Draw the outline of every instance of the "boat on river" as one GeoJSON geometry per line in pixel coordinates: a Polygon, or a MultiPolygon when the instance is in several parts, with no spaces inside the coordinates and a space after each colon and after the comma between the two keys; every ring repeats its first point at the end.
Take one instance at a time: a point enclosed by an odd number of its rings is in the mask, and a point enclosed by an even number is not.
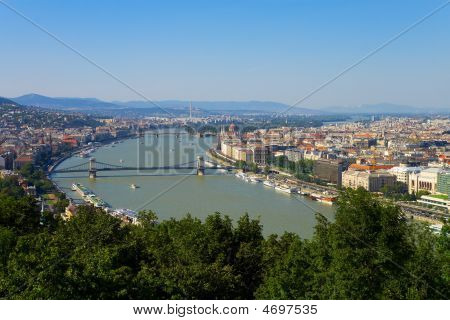
{"type": "Polygon", "coordinates": [[[313,193],[312,195],[311,193],[311,198],[319,202],[331,205],[337,200],[337,195],[332,195],[325,193],[313,193]]]}
{"type": "Polygon", "coordinates": [[[265,180],[263,183],[265,186],[274,188],[276,185],[274,181],[270,180],[265,180]]]}
{"type": "Polygon", "coordinates": [[[286,185],[276,185],[275,188],[275,190],[290,194],[295,193],[297,192],[297,188],[288,186],[286,185]]]}
{"type": "Polygon", "coordinates": [[[246,174],[242,172],[239,172],[235,174],[236,177],[240,179],[246,180],[248,178],[247,174],[246,174]]]}
{"type": "Polygon", "coordinates": [[[90,203],[96,207],[105,209],[110,207],[110,206],[93,192],[81,184],[79,183],[73,183],[72,186],[72,190],[77,192],[83,199],[85,202],[90,203]]]}
{"type": "Polygon", "coordinates": [[[253,183],[258,183],[262,181],[263,180],[257,177],[250,177],[250,182],[253,183]]]}

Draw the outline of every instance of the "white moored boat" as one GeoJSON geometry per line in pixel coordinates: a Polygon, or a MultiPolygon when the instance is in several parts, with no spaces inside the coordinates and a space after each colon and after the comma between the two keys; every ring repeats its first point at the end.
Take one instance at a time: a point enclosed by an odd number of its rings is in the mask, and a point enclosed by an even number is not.
{"type": "Polygon", "coordinates": [[[258,183],[262,181],[260,178],[255,177],[251,177],[250,180],[251,183],[258,183]]]}
{"type": "Polygon", "coordinates": [[[249,179],[248,178],[247,174],[240,172],[238,173],[237,173],[234,175],[238,178],[245,180],[249,179]]]}
{"type": "Polygon", "coordinates": [[[271,187],[273,187],[271,188],[275,187],[275,182],[274,182],[270,180],[266,180],[262,183],[266,186],[271,187]]]}
{"type": "Polygon", "coordinates": [[[290,187],[286,185],[277,185],[276,187],[275,185],[275,190],[291,194],[292,193],[298,192],[297,191],[297,189],[293,187],[290,187]]]}

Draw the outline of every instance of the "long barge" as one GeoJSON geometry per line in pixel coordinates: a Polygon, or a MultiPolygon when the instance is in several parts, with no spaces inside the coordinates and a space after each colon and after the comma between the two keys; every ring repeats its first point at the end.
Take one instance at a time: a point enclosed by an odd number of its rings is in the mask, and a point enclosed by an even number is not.
{"type": "Polygon", "coordinates": [[[124,222],[131,223],[135,224],[138,223],[137,212],[130,209],[123,209],[125,208],[115,209],[111,208],[110,206],[93,192],[80,183],[72,183],[72,190],[77,192],[82,198],[86,203],[90,203],[95,207],[103,209],[107,213],[115,217],[120,218],[124,222]]]}
{"type": "Polygon", "coordinates": [[[96,207],[106,209],[111,207],[93,192],[80,183],[73,183],[72,186],[72,190],[77,192],[82,197],[84,201],[90,203],[96,207]]]}

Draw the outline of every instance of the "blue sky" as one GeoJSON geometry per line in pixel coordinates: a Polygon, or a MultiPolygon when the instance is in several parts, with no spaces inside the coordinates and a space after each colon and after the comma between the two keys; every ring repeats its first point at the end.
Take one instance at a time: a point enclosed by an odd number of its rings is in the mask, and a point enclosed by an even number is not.
{"type": "MultiPolygon", "coordinates": [[[[446,1],[444,0],[385,0],[369,1],[320,0],[138,1],[76,1],[0,0],[6,2],[109,71],[151,99],[222,100],[270,100],[288,103],[293,103],[446,1]]],[[[450,107],[450,5],[306,101],[301,105],[311,107],[388,102],[418,106],[450,107]]],[[[0,82],[0,96],[12,97],[31,92],[52,96],[96,97],[107,100],[142,100],[138,96],[74,54],[0,4],[1,73],[0,82]]]]}

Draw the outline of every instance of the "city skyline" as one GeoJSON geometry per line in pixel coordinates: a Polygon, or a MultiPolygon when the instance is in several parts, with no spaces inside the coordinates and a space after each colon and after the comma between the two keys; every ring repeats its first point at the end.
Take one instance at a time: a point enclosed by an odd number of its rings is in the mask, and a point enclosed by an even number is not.
{"type": "MultiPolygon", "coordinates": [[[[0,17],[9,27],[0,32],[7,46],[0,55],[5,64],[2,71],[9,76],[1,78],[2,96],[15,97],[32,92],[54,97],[94,97],[107,101],[143,100],[124,86],[81,59],[6,7],[5,3],[35,22],[124,82],[151,100],[236,101],[260,100],[281,102],[290,105],[369,53],[403,30],[445,3],[441,1],[380,1],[374,4],[352,2],[328,1],[319,4],[311,1],[262,1],[231,2],[224,5],[198,1],[188,4],[172,1],[168,4],[142,3],[125,7],[125,3],[85,2],[68,2],[57,4],[44,0],[38,4],[21,1],[10,2],[2,1],[0,8],[0,17]]],[[[434,107],[447,108],[450,95],[446,85],[450,80],[448,56],[450,49],[447,38],[450,11],[446,7],[299,105],[311,108],[331,106],[355,106],[385,102],[422,107],[434,107]]]]}

